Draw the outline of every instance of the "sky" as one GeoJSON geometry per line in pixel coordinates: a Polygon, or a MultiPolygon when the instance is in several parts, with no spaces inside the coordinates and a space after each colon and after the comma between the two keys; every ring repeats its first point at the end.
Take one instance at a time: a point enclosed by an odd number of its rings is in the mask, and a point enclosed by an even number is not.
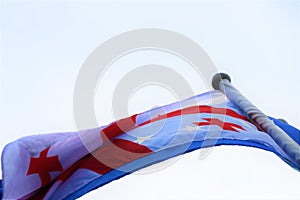
{"type": "MultiPolygon", "coordinates": [[[[243,94],[266,114],[276,118],[283,118],[295,127],[300,128],[300,96],[299,85],[300,63],[300,1],[165,1],[8,1],[0,0],[0,150],[7,144],[23,136],[45,133],[72,131],[77,130],[74,118],[73,97],[76,80],[82,66],[90,54],[100,45],[114,36],[132,30],[144,28],[155,28],[171,30],[190,38],[204,49],[218,70],[229,73],[233,83],[243,94]]],[[[300,174],[291,168],[272,153],[257,149],[233,146],[214,147],[204,159],[199,151],[194,151],[179,158],[166,167],[156,170],[146,169],[112,182],[84,196],[80,199],[108,199],[112,200],[123,199],[190,199],[299,199],[300,174]]],[[[95,94],[95,103],[94,107],[99,126],[116,120],[112,112],[112,104],[113,92],[119,81],[131,70],[138,66],[155,63],[168,66],[184,77],[196,95],[213,89],[204,79],[196,73],[191,65],[177,56],[157,50],[134,52],[116,60],[98,83],[95,94]]],[[[147,85],[139,88],[132,93],[128,102],[128,115],[144,111],[159,105],[164,105],[178,100],[175,93],[160,85],[147,85]]]]}

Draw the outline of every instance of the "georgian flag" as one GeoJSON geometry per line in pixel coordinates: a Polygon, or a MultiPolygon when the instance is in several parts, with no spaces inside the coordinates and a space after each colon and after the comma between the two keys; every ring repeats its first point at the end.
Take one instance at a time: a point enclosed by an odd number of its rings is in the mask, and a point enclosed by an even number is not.
{"type": "MultiPolygon", "coordinates": [[[[197,149],[220,145],[240,145],[261,148],[275,153],[292,167],[299,170],[295,164],[272,139],[269,135],[261,131],[231,102],[220,91],[213,91],[162,107],[155,108],[146,112],[122,119],[103,127],[76,132],[44,134],[25,137],[7,145],[2,153],[3,187],[3,199],[73,199],[79,197],[92,190],[142,168],[197,149]]],[[[274,120],[292,138],[299,144],[300,131],[284,123],[274,120]]]]}

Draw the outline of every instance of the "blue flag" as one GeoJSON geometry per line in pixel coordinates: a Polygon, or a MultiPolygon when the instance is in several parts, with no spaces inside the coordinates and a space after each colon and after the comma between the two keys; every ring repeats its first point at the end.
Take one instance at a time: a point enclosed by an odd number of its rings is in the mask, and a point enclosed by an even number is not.
{"type": "MultiPolygon", "coordinates": [[[[261,130],[252,123],[235,104],[230,101],[219,90],[192,97],[183,101],[152,109],[148,111],[117,121],[105,126],[76,132],[43,134],[24,137],[7,145],[3,151],[2,158],[3,181],[2,186],[4,199],[74,199],[81,196],[90,191],[142,168],[197,149],[221,145],[239,145],[258,148],[273,152],[294,169],[299,170],[296,163],[277,145],[269,135],[261,130]]],[[[274,123],[287,133],[296,143],[300,145],[300,132],[296,128],[273,118],[274,123]]]]}

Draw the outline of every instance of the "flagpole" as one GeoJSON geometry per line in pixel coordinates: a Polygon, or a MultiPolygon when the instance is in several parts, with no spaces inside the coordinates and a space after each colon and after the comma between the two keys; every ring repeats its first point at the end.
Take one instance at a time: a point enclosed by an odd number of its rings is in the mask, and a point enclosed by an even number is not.
{"type": "Polygon", "coordinates": [[[213,77],[212,81],[212,85],[215,90],[220,90],[226,95],[228,99],[235,103],[244,113],[246,113],[248,118],[259,127],[272,137],[272,138],[279,146],[292,160],[300,169],[300,146],[281,129],[276,125],[261,111],[255,106],[245,97],[231,84],[231,80],[230,76],[224,73],[218,73],[213,77]]]}

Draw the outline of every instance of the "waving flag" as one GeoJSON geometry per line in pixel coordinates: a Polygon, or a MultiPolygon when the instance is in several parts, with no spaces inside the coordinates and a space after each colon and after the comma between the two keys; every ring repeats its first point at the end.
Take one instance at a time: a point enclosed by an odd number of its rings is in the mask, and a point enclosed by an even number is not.
{"type": "MultiPolygon", "coordinates": [[[[273,152],[293,168],[299,170],[297,165],[273,140],[269,135],[259,129],[245,116],[241,110],[230,101],[219,91],[213,91],[162,107],[155,108],[146,112],[122,119],[103,127],[76,132],[35,135],[22,138],[7,145],[3,151],[2,158],[3,182],[3,199],[73,199],[79,197],[88,192],[112,181],[152,164],[201,148],[222,145],[240,145],[254,147],[273,152]]],[[[299,131],[285,123],[274,120],[296,143],[300,144],[299,131]]]]}

